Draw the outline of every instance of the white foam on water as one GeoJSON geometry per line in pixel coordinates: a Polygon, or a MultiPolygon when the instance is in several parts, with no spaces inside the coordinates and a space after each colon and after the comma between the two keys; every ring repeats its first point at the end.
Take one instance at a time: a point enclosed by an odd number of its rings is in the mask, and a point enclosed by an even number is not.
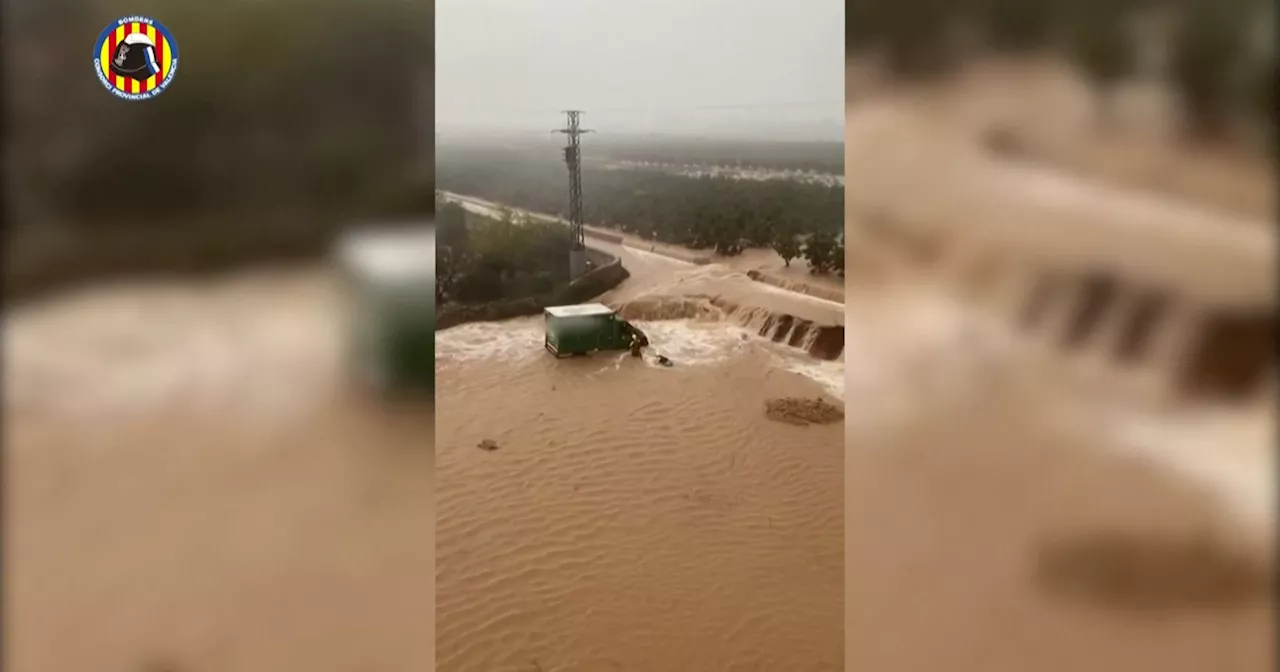
{"type": "Polygon", "coordinates": [[[829,395],[842,401],[845,399],[845,366],[843,361],[829,361],[817,360],[787,353],[788,354],[775,354],[774,361],[779,368],[798,374],[816,383],[829,395]]]}
{"type": "MultiPolygon", "coordinates": [[[[458,362],[477,361],[521,361],[546,355],[544,344],[545,328],[541,318],[523,318],[508,321],[469,323],[437,332],[436,341],[437,360],[458,362]]],[[[635,321],[636,325],[649,336],[650,346],[646,351],[646,361],[656,360],[657,354],[665,355],[677,364],[690,365],[717,363],[734,356],[750,344],[750,331],[739,327],[717,322],[672,321],[635,321]]]]}
{"type": "Polygon", "coordinates": [[[802,301],[828,308],[833,308],[839,310],[842,314],[845,309],[845,303],[822,298],[808,294],[787,289],[763,282],[757,282],[757,288],[767,293],[784,296],[790,299],[802,301]]]}
{"type": "MultiPolygon", "coordinates": [[[[642,355],[646,366],[661,370],[711,365],[729,361],[753,348],[764,348],[768,350],[776,367],[800,375],[813,381],[834,398],[844,400],[844,360],[828,361],[815,360],[800,351],[762,339],[747,329],[724,323],[671,320],[667,321],[637,321],[636,325],[648,335],[651,344],[642,355]],[[658,355],[666,356],[675,367],[670,368],[658,363],[658,355]]],[[[544,332],[541,320],[524,319],[493,323],[471,323],[437,333],[437,361],[445,366],[475,361],[523,362],[540,357],[548,357],[543,345],[544,332]]],[[[596,353],[591,356],[600,361],[600,372],[619,369],[630,355],[625,350],[617,353],[596,353]]]]}
{"type": "Polygon", "coordinates": [[[660,367],[655,360],[658,354],[664,355],[678,365],[694,365],[719,363],[736,356],[751,345],[751,332],[742,328],[718,322],[690,322],[674,320],[670,321],[636,321],[637,326],[648,336],[650,343],[645,359],[650,365],[660,367]]]}
{"type": "Polygon", "coordinates": [[[500,322],[482,322],[470,323],[436,332],[436,357],[438,362],[461,362],[487,360],[508,361],[522,361],[538,356],[548,356],[545,347],[545,329],[541,318],[524,318],[500,322]]]}
{"type": "Polygon", "coordinates": [[[764,348],[768,350],[775,367],[800,375],[818,384],[825,392],[838,399],[844,400],[844,360],[826,361],[813,359],[801,351],[761,338],[750,330],[732,325],[713,322],[655,321],[637,323],[649,337],[651,345],[645,356],[646,363],[653,367],[666,368],[657,362],[657,354],[666,355],[676,366],[693,366],[720,363],[731,359],[752,348],[764,348]]]}
{"type": "MultiPolygon", "coordinates": [[[[762,339],[747,329],[726,323],[669,320],[665,321],[635,321],[649,338],[650,344],[643,356],[646,365],[659,370],[671,370],[658,362],[658,355],[666,356],[675,367],[681,368],[716,364],[731,360],[752,348],[767,348],[778,368],[799,374],[815,382],[826,392],[837,399],[844,399],[844,361],[816,361],[800,351],[762,339]]],[[[466,324],[438,332],[436,344],[437,361],[446,366],[475,361],[521,362],[548,356],[543,345],[544,329],[540,319],[521,319],[503,322],[466,324]]],[[[600,360],[601,371],[618,369],[630,354],[624,350],[617,353],[595,353],[592,357],[600,360]]]]}

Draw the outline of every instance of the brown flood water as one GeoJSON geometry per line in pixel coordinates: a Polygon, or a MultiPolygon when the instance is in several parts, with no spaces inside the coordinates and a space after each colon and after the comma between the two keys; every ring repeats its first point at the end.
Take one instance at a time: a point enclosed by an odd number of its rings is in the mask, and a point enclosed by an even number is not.
{"type": "Polygon", "coordinates": [[[541,318],[459,326],[438,336],[438,412],[438,670],[839,670],[842,664],[842,439],[840,424],[797,426],[766,420],[765,404],[771,398],[824,395],[823,380],[838,393],[843,362],[811,359],[803,350],[765,341],[753,334],[771,309],[842,322],[840,306],[786,294],[719,267],[698,267],[615,246],[633,277],[603,299],[621,306],[649,332],[653,350],[675,360],[669,369],[619,353],[556,361],[542,350],[541,318]],[[485,439],[498,444],[493,451],[476,447],[485,439]]]}
{"type": "Polygon", "coordinates": [[[222,281],[103,288],[10,311],[6,324],[6,576],[6,668],[19,672],[98,670],[105,672],[430,670],[434,659],[433,435],[430,407],[384,408],[365,403],[343,387],[337,370],[334,290],[322,272],[249,273],[222,281]]]}
{"type": "Polygon", "coordinates": [[[1089,669],[1194,672],[1208,669],[1256,672],[1272,669],[1271,561],[1264,533],[1233,522],[1210,490],[1166,465],[1123,452],[1120,443],[1103,435],[1102,413],[1074,431],[1064,431],[1053,418],[1069,403],[1025,380],[1022,385],[989,387],[982,396],[939,403],[890,432],[850,432],[846,439],[846,669],[901,671],[944,669],[966,672],[1064,671],[1089,669]]]}

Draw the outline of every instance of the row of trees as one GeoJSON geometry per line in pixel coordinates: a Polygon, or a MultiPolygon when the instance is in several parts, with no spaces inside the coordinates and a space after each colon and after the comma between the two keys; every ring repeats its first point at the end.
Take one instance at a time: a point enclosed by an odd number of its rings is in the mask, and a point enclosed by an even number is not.
{"type": "Polygon", "coordinates": [[[834,273],[843,277],[845,270],[845,252],[843,236],[834,236],[827,232],[818,232],[803,238],[789,234],[779,234],[770,245],[776,251],[788,267],[793,259],[803,258],[812,274],[820,274],[834,273]]]}
{"type": "MultiPolygon", "coordinates": [[[[584,217],[588,223],[611,227],[646,239],[733,256],[750,247],[771,247],[786,239],[796,240],[822,233],[832,239],[843,230],[843,189],[781,180],[753,181],[715,177],[689,178],[651,170],[584,169],[584,217]]],[[[531,152],[458,147],[440,150],[436,182],[441,189],[476,196],[530,210],[566,216],[567,178],[563,164],[531,152]]],[[[554,158],[554,152],[542,150],[554,158]]]]}
{"type": "Polygon", "coordinates": [[[459,303],[480,303],[503,299],[518,299],[547,293],[557,285],[568,281],[568,256],[571,240],[567,227],[506,212],[490,217],[468,212],[456,203],[437,202],[436,231],[437,256],[436,267],[436,300],[438,306],[451,301],[459,303]]]}
{"type": "Polygon", "coordinates": [[[797,170],[838,175],[844,174],[843,142],[759,141],[723,139],[643,138],[623,139],[592,138],[592,153],[605,159],[686,165],[763,168],[777,170],[797,170]]]}
{"type": "Polygon", "coordinates": [[[994,50],[1014,53],[1050,49],[1066,51],[1089,77],[1104,100],[1116,83],[1137,70],[1140,52],[1154,48],[1168,53],[1165,75],[1180,95],[1190,132],[1201,135],[1220,132],[1229,117],[1243,113],[1267,121],[1275,113],[1277,76],[1275,53],[1264,49],[1256,33],[1260,24],[1275,23],[1274,8],[1265,0],[897,0],[846,0],[846,40],[850,53],[876,52],[883,55],[892,72],[911,78],[944,72],[976,45],[994,50]],[[1172,17],[1172,31],[1138,31],[1142,25],[1157,26],[1159,16],[1172,17]]]}

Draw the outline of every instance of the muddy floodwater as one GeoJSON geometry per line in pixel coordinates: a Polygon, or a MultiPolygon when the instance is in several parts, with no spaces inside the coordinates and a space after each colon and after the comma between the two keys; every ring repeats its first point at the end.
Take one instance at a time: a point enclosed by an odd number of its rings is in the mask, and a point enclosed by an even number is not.
{"type": "Polygon", "coordinates": [[[651,346],[640,360],[622,351],[557,361],[544,351],[542,318],[465,325],[440,332],[438,340],[438,421],[438,669],[653,670],[841,669],[842,499],[843,460],[841,422],[803,426],[766,419],[766,402],[779,397],[821,397],[839,402],[843,394],[842,336],[834,351],[809,354],[823,329],[843,326],[843,306],[772,287],[722,265],[697,266],[647,251],[592,242],[621,257],[632,277],[602,298],[648,333],[651,346]],[[795,316],[774,339],[778,314],[795,316]],[[674,362],[669,368],[657,362],[659,353],[674,362]]]}
{"type": "Polygon", "coordinates": [[[1149,404],[1117,383],[1128,373],[1097,338],[1094,351],[1067,351],[1052,328],[1037,334],[1017,325],[1015,307],[970,299],[965,310],[943,297],[961,295],[965,245],[1015,269],[1106,269],[1133,286],[1168,288],[1177,295],[1236,285],[1221,295],[1247,296],[1271,275],[1274,233],[1232,214],[1160,193],[1154,172],[1140,187],[1116,174],[1140,165],[1188,168],[1165,150],[1153,161],[1124,154],[1139,147],[1110,132],[1103,138],[1069,132],[1072,112],[1091,122],[1096,108],[1079,85],[1045,104],[1044,87],[993,78],[982,97],[964,80],[941,85],[942,91],[883,92],[880,100],[851,101],[846,114],[846,174],[850,177],[846,216],[849,232],[909,231],[883,222],[923,224],[938,234],[925,246],[898,245],[886,255],[865,243],[848,265],[861,284],[882,283],[865,304],[931,307],[898,326],[909,357],[855,343],[863,325],[892,325],[894,311],[866,314],[863,298],[849,289],[846,402],[845,670],[990,672],[1126,670],[1262,672],[1273,668],[1275,403],[1201,403],[1183,399],[1149,404]],[[983,129],[1006,128],[1014,120],[1077,155],[1112,156],[1104,165],[1056,164],[1026,154],[1009,161],[978,149],[983,129]],[[870,353],[897,375],[867,377],[863,353],[870,353]],[[936,347],[910,347],[925,332],[936,347]],[[944,178],[936,171],[963,154],[944,178]],[[876,275],[877,264],[897,272],[876,275]]]}
{"type": "Polygon", "coordinates": [[[286,670],[428,670],[433,661],[432,419],[429,408],[373,405],[345,387],[337,365],[337,293],[325,271],[301,269],[246,273],[210,281],[118,285],[80,292],[8,311],[6,318],[6,669],[27,672],[47,670],[286,670]]]}

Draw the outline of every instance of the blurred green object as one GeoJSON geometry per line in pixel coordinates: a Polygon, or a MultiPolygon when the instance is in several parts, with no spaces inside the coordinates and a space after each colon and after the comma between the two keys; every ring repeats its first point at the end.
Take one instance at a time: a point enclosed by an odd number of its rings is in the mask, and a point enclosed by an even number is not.
{"type": "Polygon", "coordinates": [[[434,393],[435,291],[435,230],[429,225],[388,227],[368,227],[347,233],[338,244],[337,256],[346,288],[348,307],[348,353],[350,369],[356,380],[380,394],[411,393],[434,393]]]}

